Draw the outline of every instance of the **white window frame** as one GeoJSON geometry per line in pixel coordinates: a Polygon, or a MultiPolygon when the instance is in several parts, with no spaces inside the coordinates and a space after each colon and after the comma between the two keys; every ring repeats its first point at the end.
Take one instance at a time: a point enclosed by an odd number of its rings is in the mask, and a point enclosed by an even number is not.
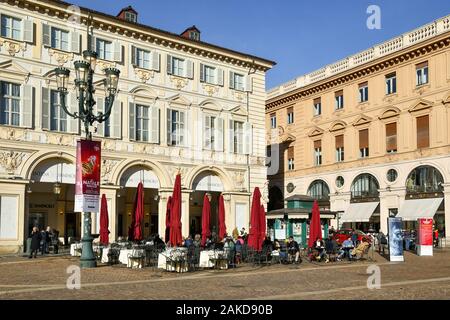
{"type": "Polygon", "coordinates": [[[212,84],[216,84],[216,68],[208,65],[204,65],[204,78],[206,83],[212,84]]]}
{"type": "Polygon", "coordinates": [[[271,124],[271,129],[275,129],[277,124],[276,121],[277,123],[276,119],[276,115],[272,115],[270,118],[271,124]]]}
{"type": "Polygon", "coordinates": [[[138,48],[136,48],[136,57],[137,67],[145,69],[151,69],[151,55],[150,51],[144,49],[138,48]]]}
{"type": "Polygon", "coordinates": [[[386,84],[386,95],[388,95],[393,94],[397,92],[396,75],[397,74],[394,74],[390,76],[386,76],[385,80],[386,84]]]}
{"type": "Polygon", "coordinates": [[[416,69],[416,86],[419,86],[427,84],[429,81],[429,67],[427,66],[424,67],[419,69],[416,69]]]}
{"type": "Polygon", "coordinates": [[[170,145],[173,146],[185,146],[186,144],[185,136],[186,120],[187,113],[185,111],[174,109],[169,109],[171,113],[171,119],[170,126],[169,130],[171,134],[171,138],[170,145]],[[182,117],[180,116],[183,115],[182,117]]]}
{"type": "Polygon", "coordinates": [[[344,147],[338,147],[340,148],[336,148],[336,162],[343,162],[345,157],[344,151],[344,147]]]}
{"type": "Polygon", "coordinates": [[[204,149],[209,150],[215,150],[215,139],[216,141],[215,133],[216,129],[215,126],[215,122],[217,117],[213,115],[205,115],[204,118],[204,136],[205,134],[204,143],[204,149]]]}
{"type": "Polygon", "coordinates": [[[135,13],[131,12],[125,12],[125,20],[128,21],[133,22],[137,22],[137,17],[135,13]]]}
{"type": "Polygon", "coordinates": [[[136,104],[136,129],[135,127],[136,133],[136,141],[147,142],[150,140],[150,106],[141,104],[136,104]],[[144,116],[144,111],[146,111],[146,116],[144,116]],[[145,125],[146,123],[146,129],[144,129],[145,125]],[[146,139],[145,137],[146,134],[146,139]]]}
{"type": "Polygon", "coordinates": [[[15,17],[9,15],[1,14],[0,29],[0,36],[11,39],[19,41],[22,41],[22,27],[23,29],[22,23],[22,19],[15,17]],[[14,26],[14,21],[18,22],[19,26],[19,29],[15,29],[14,26]],[[18,31],[18,35],[16,38],[14,35],[14,31],[18,31]],[[5,26],[3,23],[5,17],[7,25],[5,26]],[[4,34],[4,30],[6,31],[4,34]]]}
{"type": "Polygon", "coordinates": [[[20,126],[21,120],[21,110],[22,108],[21,103],[22,89],[20,84],[12,83],[13,82],[0,81],[0,124],[10,126],[20,126]],[[12,108],[12,101],[18,101],[19,110],[13,111],[12,108]],[[12,94],[13,90],[13,86],[17,86],[19,89],[19,96],[13,96],[12,94]],[[7,96],[3,91],[4,85],[7,85],[9,94],[7,96]],[[17,124],[13,124],[13,116],[16,115],[18,119],[17,124]],[[5,114],[7,114],[7,119],[5,119],[5,114]]]}
{"type": "Polygon", "coordinates": [[[61,106],[60,95],[57,90],[50,90],[50,108],[49,113],[50,121],[50,130],[58,132],[68,132],[68,121],[66,113],[61,106]],[[54,121],[56,121],[56,125],[55,127],[54,121]]]}
{"type": "Polygon", "coordinates": [[[319,148],[314,148],[314,165],[316,166],[320,166],[322,163],[322,149],[321,147],[319,148]]]}
{"type": "Polygon", "coordinates": [[[368,85],[366,85],[359,88],[359,101],[360,103],[367,102],[368,100],[368,85]]]}
{"type": "Polygon", "coordinates": [[[113,61],[114,59],[114,48],[113,43],[114,42],[103,39],[97,38],[96,41],[96,49],[98,56],[98,58],[102,60],[113,61]],[[108,45],[109,47],[109,52],[107,49],[106,51],[108,45]],[[106,55],[109,54],[108,56],[106,55]]]}
{"type": "Polygon", "coordinates": [[[369,157],[369,148],[367,147],[363,148],[360,148],[360,158],[365,158],[369,157]]]}
{"type": "Polygon", "coordinates": [[[295,166],[294,158],[288,158],[288,171],[293,171],[295,166]]]}
{"type": "Polygon", "coordinates": [[[292,111],[293,112],[288,112],[287,115],[287,124],[293,124],[294,122],[294,112],[292,111]]]}
{"type": "Polygon", "coordinates": [[[344,101],[343,97],[344,99],[343,93],[342,95],[336,96],[335,99],[335,110],[339,110],[343,109],[344,105],[344,104],[343,100],[344,101]]]}
{"type": "Polygon", "coordinates": [[[233,123],[233,129],[232,127],[233,133],[233,152],[239,154],[243,154],[244,152],[244,122],[234,120],[233,123]]]}
{"type": "Polygon", "coordinates": [[[313,104],[314,112],[314,116],[318,116],[321,115],[321,102],[319,103],[313,104]]]}
{"type": "Polygon", "coordinates": [[[70,48],[70,36],[68,31],[59,28],[53,27],[51,27],[50,34],[51,47],[58,50],[69,52],[70,48]],[[66,41],[62,41],[62,35],[64,34],[67,36],[66,41]],[[63,47],[63,43],[66,43],[66,47],[63,47]]]}
{"type": "Polygon", "coordinates": [[[176,57],[172,57],[172,74],[179,77],[185,77],[185,59],[183,59],[176,57]]]}
{"type": "Polygon", "coordinates": [[[234,88],[235,90],[244,91],[245,89],[245,76],[241,74],[237,73],[233,73],[234,81],[234,88]]]}

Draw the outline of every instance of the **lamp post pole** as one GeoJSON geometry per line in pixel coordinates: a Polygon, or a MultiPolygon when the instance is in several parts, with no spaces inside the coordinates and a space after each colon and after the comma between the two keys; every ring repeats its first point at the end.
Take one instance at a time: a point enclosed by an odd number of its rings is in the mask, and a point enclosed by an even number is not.
{"type": "MultiPolygon", "coordinates": [[[[87,50],[83,52],[84,61],[78,61],[74,62],[75,74],[75,83],[78,102],[78,112],[70,112],[67,107],[66,102],[68,83],[70,71],[65,68],[56,68],[55,72],[60,99],[60,105],[64,112],[72,118],[79,119],[84,124],[84,128],[87,140],[92,140],[92,135],[88,127],[96,122],[101,123],[107,121],[110,116],[117,89],[120,71],[114,68],[108,68],[104,70],[106,78],[104,79],[106,100],[105,113],[99,112],[95,116],[94,111],[94,107],[96,103],[94,97],[95,90],[93,84],[93,80],[97,57],[97,53],[93,51],[87,50]]],[[[91,232],[91,212],[83,212],[83,219],[84,223],[82,241],[82,254],[80,260],[80,268],[91,268],[96,267],[96,259],[94,255],[92,243],[93,239],[91,232]]],[[[91,41],[91,36],[88,25],[88,45],[91,41]]]]}

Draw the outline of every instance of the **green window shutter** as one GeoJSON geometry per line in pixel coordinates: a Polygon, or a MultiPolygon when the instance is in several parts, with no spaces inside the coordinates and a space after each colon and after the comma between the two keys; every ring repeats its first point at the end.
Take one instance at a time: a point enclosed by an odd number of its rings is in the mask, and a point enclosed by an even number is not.
{"type": "Polygon", "coordinates": [[[20,117],[21,125],[22,127],[31,128],[33,123],[33,87],[29,85],[22,85],[21,91],[22,89],[21,113],[20,117]]]}
{"type": "Polygon", "coordinates": [[[50,89],[43,87],[42,90],[42,118],[41,116],[42,121],[41,128],[44,130],[49,130],[50,128],[50,89]]]}
{"type": "Polygon", "coordinates": [[[49,25],[47,24],[42,24],[43,32],[43,44],[44,46],[49,47],[51,46],[51,29],[49,25]]]}
{"type": "Polygon", "coordinates": [[[130,102],[129,105],[129,140],[135,140],[136,138],[136,108],[135,103],[130,102]]]}

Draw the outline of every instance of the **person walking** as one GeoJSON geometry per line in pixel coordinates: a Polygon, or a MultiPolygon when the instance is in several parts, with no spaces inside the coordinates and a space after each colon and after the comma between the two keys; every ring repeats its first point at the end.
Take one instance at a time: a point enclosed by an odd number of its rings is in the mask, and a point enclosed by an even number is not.
{"type": "Polygon", "coordinates": [[[31,235],[31,249],[29,257],[31,259],[34,255],[34,258],[36,258],[38,250],[40,249],[40,245],[42,237],[37,227],[33,227],[31,235]]]}
{"type": "Polygon", "coordinates": [[[357,247],[358,241],[358,232],[357,234],[356,230],[353,229],[351,237],[351,239],[355,248],[357,247]]]}
{"type": "Polygon", "coordinates": [[[378,251],[380,255],[385,255],[385,248],[387,244],[387,239],[383,232],[381,230],[378,235],[378,251]]]}

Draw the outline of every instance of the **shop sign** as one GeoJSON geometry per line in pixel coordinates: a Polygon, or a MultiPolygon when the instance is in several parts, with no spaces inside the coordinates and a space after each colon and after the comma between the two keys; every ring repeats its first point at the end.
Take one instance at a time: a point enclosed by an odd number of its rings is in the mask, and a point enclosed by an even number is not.
{"type": "Polygon", "coordinates": [[[417,244],[416,242],[417,254],[420,256],[433,256],[433,219],[419,218],[417,226],[418,230],[417,231],[417,244]]]}

